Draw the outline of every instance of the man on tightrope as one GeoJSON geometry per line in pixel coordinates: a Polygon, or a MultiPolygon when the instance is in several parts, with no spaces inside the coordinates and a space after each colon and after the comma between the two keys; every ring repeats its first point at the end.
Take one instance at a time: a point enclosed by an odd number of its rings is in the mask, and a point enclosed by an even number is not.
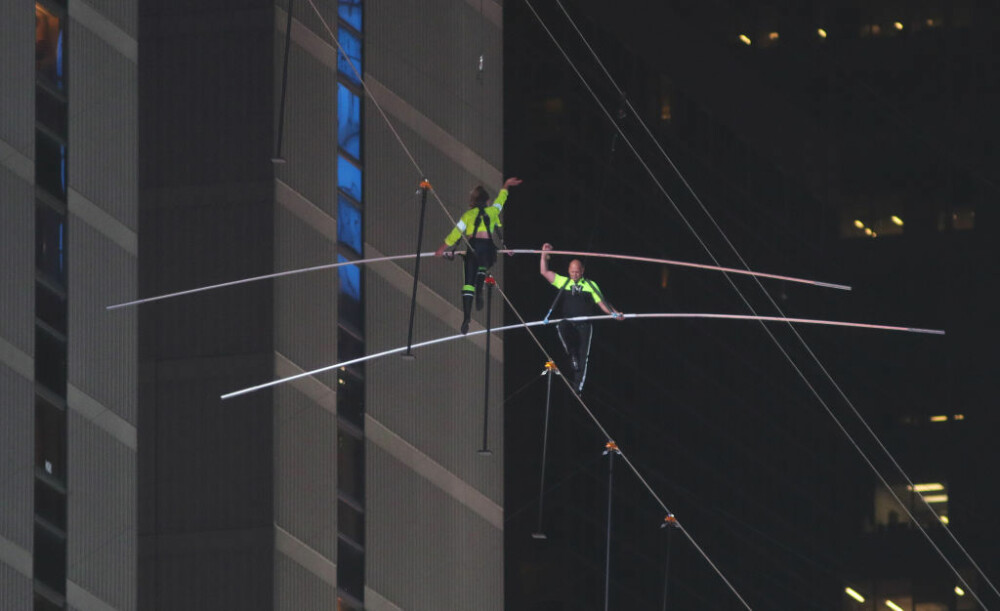
{"type": "MultiPolygon", "coordinates": [[[[592,315],[594,303],[606,314],[613,316],[616,320],[624,320],[624,315],[607,303],[596,283],[584,277],[584,266],[578,258],[571,261],[568,268],[568,278],[549,270],[548,263],[549,254],[545,252],[553,249],[552,244],[546,243],[542,246],[543,253],[540,260],[540,274],[551,284],[559,290],[550,312],[558,307],[558,318],[569,318],[592,315]]],[[[578,392],[582,392],[586,375],[593,330],[590,321],[563,321],[557,323],[557,332],[564,348],[570,359],[573,370],[574,386],[578,392]]]]}
{"type": "Polygon", "coordinates": [[[493,234],[502,224],[498,218],[506,201],[510,187],[522,184],[520,179],[513,177],[506,180],[492,205],[488,205],[490,195],[483,186],[479,185],[472,189],[469,196],[470,209],[463,214],[452,231],[448,234],[439,248],[435,251],[435,256],[453,257],[454,249],[464,234],[470,244],[465,257],[465,283],[462,288],[463,311],[464,317],[461,329],[462,334],[467,333],[470,324],[472,304],[475,300],[477,310],[482,308],[483,302],[482,294],[484,281],[488,271],[495,262],[497,249],[493,239],[493,234]]]}

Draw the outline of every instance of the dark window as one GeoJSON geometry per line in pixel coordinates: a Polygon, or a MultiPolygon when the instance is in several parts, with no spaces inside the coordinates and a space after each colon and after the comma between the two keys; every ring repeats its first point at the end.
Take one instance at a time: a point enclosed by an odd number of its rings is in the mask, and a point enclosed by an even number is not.
{"type": "Polygon", "coordinates": [[[55,196],[61,201],[65,201],[66,193],[67,150],[65,145],[59,142],[41,130],[36,129],[36,159],[35,174],[36,184],[55,196]]]}
{"type": "Polygon", "coordinates": [[[347,538],[358,545],[363,547],[364,539],[364,514],[353,506],[342,500],[338,502],[338,533],[347,538]]]}
{"type": "Polygon", "coordinates": [[[39,281],[36,285],[35,298],[35,308],[37,318],[55,330],[65,335],[67,331],[67,303],[66,298],[39,281]]]}
{"type": "Polygon", "coordinates": [[[66,591],[66,538],[36,521],[34,531],[34,579],[64,596],[66,591]]]}
{"type": "Polygon", "coordinates": [[[359,358],[364,356],[364,342],[342,327],[338,327],[338,352],[337,354],[338,362],[343,362],[359,358]]]}
{"type": "Polygon", "coordinates": [[[364,421],[364,385],[362,380],[355,376],[353,371],[338,371],[337,406],[337,412],[339,416],[357,427],[363,427],[364,421]]]}
{"type": "Polygon", "coordinates": [[[33,611],[63,611],[63,604],[58,604],[38,592],[34,592],[34,602],[33,611]]]}
{"type": "Polygon", "coordinates": [[[362,219],[361,210],[345,196],[341,195],[338,199],[337,234],[338,242],[348,247],[360,256],[363,252],[362,219]]]}
{"type": "Polygon", "coordinates": [[[35,448],[35,466],[58,481],[65,481],[66,460],[66,414],[65,410],[56,406],[36,395],[35,448]]]}
{"type": "Polygon", "coordinates": [[[41,479],[35,479],[35,514],[53,526],[65,531],[66,527],[66,497],[65,492],[58,490],[53,486],[41,479]]]}
{"type": "Polygon", "coordinates": [[[66,250],[67,224],[65,215],[42,203],[36,203],[36,267],[53,281],[61,288],[65,288],[67,263],[66,250]]]}
{"type": "Polygon", "coordinates": [[[363,503],[364,495],[364,440],[341,427],[338,432],[338,490],[358,503],[363,503]]]}
{"type": "Polygon", "coordinates": [[[59,396],[65,398],[66,392],[67,360],[67,348],[65,339],[56,337],[42,327],[36,326],[35,341],[35,380],[59,396]]]}
{"type": "Polygon", "coordinates": [[[353,83],[360,84],[355,72],[363,75],[363,69],[361,59],[362,47],[360,38],[349,29],[342,26],[338,28],[338,41],[343,49],[344,53],[338,53],[338,70],[341,76],[353,83]],[[345,53],[350,60],[349,62],[344,58],[345,53]]]}
{"type": "Polygon", "coordinates": [[[38,2],[35,6],[36,16],[36,73],[47,79],[60,90],[65,89],[66,51],[64,23],[61,17],[38,2]]]}
{"type": "Polygon", "coordinates": [[[43,125],[55,134],[63,139],[67,138],[67,106],[66,101],[50,91],[47,87],[39,85],[36,89],[35,107],[36,111],[36,121],[43,125]]]}
{"type": "Polygon", "coordinates": [[[337,584],[339,589],[358,599],[363,601],[364,577],[364,552],[341,538],[338,538],[337,573],[337,584]]]}

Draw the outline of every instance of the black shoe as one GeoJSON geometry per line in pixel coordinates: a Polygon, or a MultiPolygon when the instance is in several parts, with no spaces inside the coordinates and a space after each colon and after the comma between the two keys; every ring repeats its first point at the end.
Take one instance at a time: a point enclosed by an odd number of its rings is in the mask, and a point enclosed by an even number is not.
{"type": "Polygon", "coordinates": [[[469,328],[470,322],[469,320],[464,320],[461,326],[460,330],[463,335],[467,334],[469,328]]]}

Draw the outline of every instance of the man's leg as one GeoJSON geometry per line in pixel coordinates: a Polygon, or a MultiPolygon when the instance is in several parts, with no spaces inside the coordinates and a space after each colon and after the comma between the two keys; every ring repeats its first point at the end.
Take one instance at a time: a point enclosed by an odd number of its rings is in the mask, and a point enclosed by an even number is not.
{"type": "Polygon", "coordinates": [[[580,364],[580,370],[577,379],[577,386],[578,392],[582,392],[586,377],[589,360],[589,356],[593,332],[593,326],[589,323],[577,323],[576,328],[579,337],[578,348],[578,361],[580,364]]]}
{"type": "Polygon", "coordinates": [[[565,351],[570,360],[575,380],[579,374],[579,361],[578,357],[579,337],[576,329],[573,324],[566,321],[562,321],[556,324],[557,333],[565,351]]]}
{"type": "Polygon", "coordinates": [[[476,294],[476,288],[474,284],[477,266],[475,254],[470,252],[465,255],[465,283],[462,289],[463,315],[463,321],[461,327],[461,333],[465,335],[468,331],[471,318],[472,305],[476,294]]]}
{"type": "Polygon", "coordinates": [[[489,269],[495,263],[496,253],[495,247],[491,240],[480,238],[474,238],[473,243],[477,261],[477,266],[475,280],[475,301],[477,310],[481,310],[483,306],[484,302],[483,294],[484,290],[484,281],[489,269]]]}

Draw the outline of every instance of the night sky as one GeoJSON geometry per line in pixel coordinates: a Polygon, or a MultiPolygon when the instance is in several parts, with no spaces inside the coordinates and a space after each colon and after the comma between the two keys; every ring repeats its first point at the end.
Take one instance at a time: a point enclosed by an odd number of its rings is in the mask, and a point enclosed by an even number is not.
{"type": "MultiPolygon", "coordinates": [[[[869,604],[905,592],[920,600],[960,604],[951,590],[958,580],[916,528],[878,523],[876,469],[896,488],[907,483],[891,463],[897,460],[913,482],[947,482],[949,528],[993,581],[1000,575],[1000,535],[993,517],[1000,504],[992,471],[1000,458],[994,442],[997,326],[992,320],[998,184],[995,105],[1000,95],[1000,50],[990,41],[998,19],[977,3],[836,9],[822,5],[678,4],[655,8],[636,2],[566,6],[639,115],[618,112],[622,101],[554,3],[534,6],[626,134],[622,139],[523,2],[505,4],[505,173],[523,178],[504,211],[508,245],[619,253],[743,267],[730,243],[752,269],[851,285],[849,292],[763,280],[770,298],[750,279],[670,266],[590,259],[586,276],[599,283],[608,300],[624,312],[706,312],[801,317],[944,329],[946,336],[828,327],[770,325],[739,321],[678,320],[597,322],[584,401],[656,493],[753,609],[850,609],[843,587],[868,588],[869,604]],[[690,191],[645,134],[640,117],[687,180],[690,191]],[[664,195],[629,147],[630,141],[670,198],[664,195]],[[855,220],[877,232],[867,237],[855,220]],[[890,227],[891,214],[905,223],[890,227]]],[[[542,541],[530,538],[537,529],[545,401],[544,356],[526,332],[505,337],[507,608],[521,610],[604,609],[609,459],[601,454],[607,439],[556,378],[550,412],[542,541]]],[[[680,609],[739,609],[742,603],[678,529],[660,529],[665,512],[621,460],[614,462],[610,609],[658,609],[680,609]]],[[[536,256],[505,259],[506,292],[526,320],[542,319],[555,294],[538,273],[536,256]]],[[[969,564],[935,521],[926,531],[964,575],[969,564]]],[[[566,365],[553,328],[540,328],[536,335],[561,366],[566,365]]],[[[977,577],[969,582],[988,607],[1000,601],[977,577]]],[[[552,257],[552,269],[564,274],[569,257],[552,257]]]]}

